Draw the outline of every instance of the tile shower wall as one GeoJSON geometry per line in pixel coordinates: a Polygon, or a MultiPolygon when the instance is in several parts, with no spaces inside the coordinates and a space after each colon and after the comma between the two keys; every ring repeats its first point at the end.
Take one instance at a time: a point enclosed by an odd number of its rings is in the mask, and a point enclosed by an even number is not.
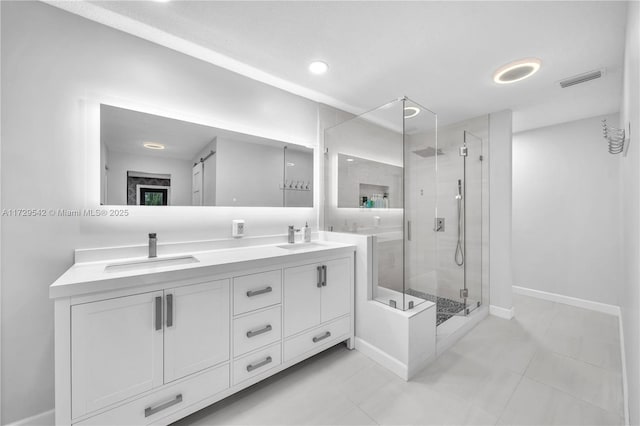
{"type": "MultiPolygon", "coordinates": [[[[142,105],[195,117],[206,117],[241,132],[262,134],[267,137],[295,141],[312,147],[317,145],[318,104],[171,50],[65,12],[41,2],[0,2],[1,11],[2,101],[2,208],[96,208],[85,204],[90,171],[99,168],[98,147],[95,159],[89,158],[82,100],[89,96],[102,96],[142,105]],[[29,173],[25,173],[25,158],[29,158],[29,173]]],[[[285,234],[287,224],[316,226],[317,208],[274,208],[194,207],[130,208],[130,217],[76,217],[2,218],[2,253],[0,269],[2,281],[2,423],[6,424],[50,410],[54,407],[53,304],[48,296],[48,286],[73,263],[73,249],[112,245],[145,244],[147,232],[157,232],[160,242],[230,238],[231,220],[241,218],[247,220],[247,236],[285,234]]]]}

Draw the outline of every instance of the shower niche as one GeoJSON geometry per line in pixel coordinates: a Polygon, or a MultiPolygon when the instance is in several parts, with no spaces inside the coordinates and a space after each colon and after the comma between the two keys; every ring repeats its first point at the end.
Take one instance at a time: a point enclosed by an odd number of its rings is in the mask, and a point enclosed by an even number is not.
{"type": "Polygon", "coordinates": [[[375,259],[371,299],[399,310],[410,310],[429,300],[437,306],[437,325],[445,324],[449,320],[469,315],[487,300],[486,277],[488,254],[486,198],[488,192],[487,167],[488,115],[439,127],[436,113],[408,98],[404,97],[325,130],[325,199],[324,230],[374,235],[375,259]]]}

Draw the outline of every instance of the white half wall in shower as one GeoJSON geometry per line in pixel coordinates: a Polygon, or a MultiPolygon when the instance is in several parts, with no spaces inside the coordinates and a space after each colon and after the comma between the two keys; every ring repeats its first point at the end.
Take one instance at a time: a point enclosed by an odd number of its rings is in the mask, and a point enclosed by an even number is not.
{"type": "MultiPolygon", "coordinates": [[[[433,360],[436,354],[436,307],[434,303],[426,301],[409,310],[403,311],[373,300],[373,288],[374,276],[377,272],[376,261],[376,236],[347,233],[321,232],[320,238],[328,241],[343,242],[356,245],[355,272],[355,302],[356,308],[355,330],[356,336],[355,343],[356,349],[405,380],[409,380],[433,360]]],[[[383,289],[390,292],[394,290],[383,289]]]]}

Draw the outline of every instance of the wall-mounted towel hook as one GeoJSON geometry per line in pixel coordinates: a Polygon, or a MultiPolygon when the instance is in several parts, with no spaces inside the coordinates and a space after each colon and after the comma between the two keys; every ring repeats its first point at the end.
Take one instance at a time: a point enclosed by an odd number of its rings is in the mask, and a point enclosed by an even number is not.
{"type": "Polygon", "coordinates": [[[602,129],[603,137],[607,140],[609,153],[614,154],[618,154],[622,153],[625,149],[625,142],[629,143],[627,137],[625,129],[616,128],[608,125],[606,119],[602,119],[602,129]]]}

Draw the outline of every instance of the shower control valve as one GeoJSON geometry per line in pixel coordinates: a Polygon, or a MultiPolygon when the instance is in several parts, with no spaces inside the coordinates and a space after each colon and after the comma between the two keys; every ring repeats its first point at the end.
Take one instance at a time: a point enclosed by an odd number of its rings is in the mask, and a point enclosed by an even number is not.
{"type": "Polygon", "coordinates": [[[444,232],[445,230],[445,218],[434,218],[434,232],[444,232]]]}

